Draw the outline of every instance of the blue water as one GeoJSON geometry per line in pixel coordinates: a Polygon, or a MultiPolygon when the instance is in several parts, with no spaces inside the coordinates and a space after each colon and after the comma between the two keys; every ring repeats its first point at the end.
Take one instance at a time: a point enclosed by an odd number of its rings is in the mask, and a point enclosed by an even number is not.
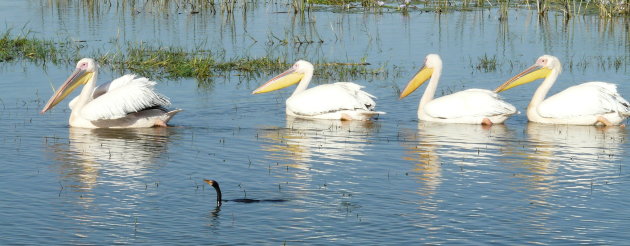
{"type": "MultiPolygon", "coordinates": [[[[170,97],[174,107],[186,110],[172,120],[173,127],[164,129],[96,130],[69,128],[67,101],[41,116],[39,111],[52,92],[70,73],[74,64],[42,66],[26,62],[0,63],[0,155],[0,244],[404,244],[624,244],[630,239],[625,232],[630,225],[629,171],[627,129],[618,127],[558,126],[528,123],[524,112],[536,83],[507,91],[503,96],[523,113],[492,127],[419,123],[416,113],[420,92],[398,101],[397,88],[403,88],[429,52],[440,53],[446,66],[438,94],[469,88],[493,88],[534,62],[537,57],[546,53],[557,55],[566,66],[552,93],[583,81],[600,80],[618,83],[621,94],[630,98],[628,65],[629,47],[625,19],[602,22],[594,17],[573,18],[565,26],[561,16],[550,15],[546,24],[539,24],[535,12],[524,9],[511,10],[507,24],[500,23],[495,9],[450,13],[412,12],[408,14],[314,11],[304,23],[292,21],[285,4],[269,4],[235,12],[232,26],[224,14],[139,11],[101,7],[95,12],[79,4],[62,4],[57,1],[9,1],[1,3],[0,16],[6,27],[18,30],[24,25],[35,37],[84,39],[91,50],[110,49],[114,40],[182,46],[193,49],[198,45],[223,51],[226,57],[286,55],[292,59],[357,61],[363,57],[375,67],[384,65],[391,74],[371,77],[342,78],[366,85],[365,90],[378,97],[377,109],[388,113],[372,123],[307,121],[285,117],[284,104],[292,89],[252,96],[251,91],[274,75],[263,71],[260,78],[233,76],[215,78],[209,86],[191,79],[159,80],[158,90],[170,97]],[[282,199],[286,202],[239,203],[231,201],[216,209],[215,193],[202,179],[215,179],[221,183],[224,198],[282,199]],[[268,45],[269,34],[314,36],[315,30],[324,43],[307,45],[268,45]],[[475,68],[479,56],[497,56],[497,70],[486,72],[475,68]],[[621,68],[598,65],[602,59],[623,59],[621,68]]],[[[105,81],[122,75],[103,67],[99,80],[105,81]]]]}

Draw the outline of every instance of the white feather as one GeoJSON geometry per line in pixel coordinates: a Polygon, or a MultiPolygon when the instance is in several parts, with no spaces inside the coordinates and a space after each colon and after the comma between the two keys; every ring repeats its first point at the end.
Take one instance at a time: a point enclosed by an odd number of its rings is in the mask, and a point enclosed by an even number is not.
{"type": "Polygon", "coordinates": [[[500,115],[510,115],[517,112],[516,108],[512,105],[504,101],[495,93],[489,90],[477,89],[469,89],[434,99],[427,103],[424,108],[425,113],[435,118],[449,119],[475,117],[488,117],[500,115]]]}
{"type": "Polygon", "coordinates": [[[157,106],[164,107],[170,105],[170,101],[164,96],[156,92],[154,89],[155,82],[149,80],[143,77],[138,78],[134,75],[125,75],[109,83],[104,84],[94,89],[93,95],[94,99],[89,103],[84,106],[81,110],[82,117],[91,121],[109,119],[118,119],[127,116],[127,114],[137,112],[144,109],[157,106]]]}
{"type": "Polygon", "coordinates": [[[406,96],[427,80],[429,80],[428,84],[418,106],[418,120],[425,121],[447,123],[472,124],[489,124],[502,123],[510,116],[518,112],[515,107],[504,101],[495,93],[489,90],[477,89],[470,89],[437,98],[434,98],[442,71],[442,61],[439,55],[435,54],[428,54],[425,59],[424,66],[408,84],[402,93],[401,98],[406,96]]]}
{"type": "Polygon", "coordinates": [[[338,83],[320,85],[306,90],[290,97],[286,100],[287,110],[297,115],[312,116],[347,110],[354,111],[358,110],[368,111],[372,111],[376,104],[371,94],[361,90],[362,86],[351,82],[336,82],[338,83]]]}
{"type": "Polygon", "coordinates": [[[589,82],[570,87],[565,90],[550,97],[541,102],[537,109],[538,113],[543,117],[562,118],[568,118],[581,116],[602,115],[609,113],[618,112],[623,115],[630,112],[630,104],[617,92],[617,88],[615,84],[603,82],[589,82]]]}

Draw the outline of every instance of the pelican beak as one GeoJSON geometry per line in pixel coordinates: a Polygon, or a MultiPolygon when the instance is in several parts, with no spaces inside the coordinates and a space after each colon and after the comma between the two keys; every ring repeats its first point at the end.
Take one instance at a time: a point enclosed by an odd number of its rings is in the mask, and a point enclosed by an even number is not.
{"type": "Polygon", "coordinates": [[[257,94],[269,92],[287,87],[301,81],[305,74],[297,72],[294,68],[292,68],[285,71],[279,75],[273,78],[252,92],[252,94],[257,94]]]}
{"type": "Polygon", "coordinates": [[[500,86],[495,89],[496,93],[504,91],[514,87],[528,83],[538,79],[546,78],[551,72],[551,69],[538,65],[534,65],[513,77],[500,86]]]}
{"type": "Polygon", "coordinates": [[[49,100],[45,106],[40,113],[44,113],[56,105],[60,102],[66,97],[75,89],[80,85],[86,84],[93,76],[93,72],[87,72],[83,69],[77,68],[60,87],[49,100]]]}
{"type": "Polygon", "coordinates": [[[407,85],[405,89],[401,92],[399,99],[401,99],[409,95],[424,83],[432,76],[433,70],[432,68],[428,68],[424,66],[419,70],[419,71],[410,81],[407,85]]]}

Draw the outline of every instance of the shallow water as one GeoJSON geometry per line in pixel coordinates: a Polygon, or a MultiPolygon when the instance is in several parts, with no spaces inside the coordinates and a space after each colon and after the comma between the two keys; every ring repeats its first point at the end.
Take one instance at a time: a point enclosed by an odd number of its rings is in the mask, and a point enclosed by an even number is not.
{"type": "MultiPolygon", "coordinates": [[[[260,5],[243,14],[237,11],[231,24],[220,14],[162,14],[145,10],[132,15],[130,11],[103,7],[94,12],[80,6],[33,1],[3,1],[0,15],[8,27],[28,27],[35,36],[54,38],[68,34],[96,50],[111,47],[109,40],[143,41],[188,47],[201,45],[224,50],[226,56],[284,55],[294,58],[358,61],[362,57],[374,65],[385,64],[392,74],[365,78],[343,78],[359,82],[378,98],[377,108],[388,113],[372,123],[308,121],[284,117],[284,101],[292,89],[261,95],[250,95],[251,91],[274,74],[252,79],[236,76],[215,78],[211,84],[202,84],[192,79],[159,82],[158,89],[171,98],[174,106],[185,110],[170,122],[176,127],[164,129],[108,130],[75,129],[67,126],[69,111],[65,102],[43,115],[38,113],[52,92],[71,71],[73,64],[44,67],[24,62],[1,64],[0,152],[3,159],[0,163],[0,241],[4,244],[125,244],[129,243],[262,244],[398,244],[405,243],[460,244],[494,243],[501,244],[625,244],[630,212],[627,129],[528,124],[524,113],[492,127],[419,123],[415,117],[420,92],[398,101],[396,88],[403,87],[429,52],[440,53],[446,67],[438,93],[448,93],[465,88],[493,88],[535,61],[537,56],[550,52],[566,62],[562,74],[552,93],[577,83],[593,80],[617,82],[621,93],[630,98],[628,33],[622,20],[604,23],[592,17],[576,18],[564,24],[561,17],[552,15],[546,23],[540,24],[533,12],[522,9],[510,11],[508,23],[500,23],[494,10],[442,14],[411,12],[407,17],[399,13],[334,13],[316,10],[305,23],[293,23],[283,4],[260,5]],[[204,177],[220,181],[224,198],[285,199],[278,203],[227,203],[215,209],[215,191],[203,183],[204,177]],[[278,35],[319,35],[324,44],[278,46],[266,44],[270,31],[278,35]],[[485,54],[498,56],[498,70],[486,72],[476,69],[477,58],[485,54]],[[598,65],[599,58],[625,58],[621,69],[598,65]]],[[[504,97],[523,112],[537,83],[505,92],[504,97]]],[[[104,81],[121,75],[104,68],[99,78],[104,81]]]]}

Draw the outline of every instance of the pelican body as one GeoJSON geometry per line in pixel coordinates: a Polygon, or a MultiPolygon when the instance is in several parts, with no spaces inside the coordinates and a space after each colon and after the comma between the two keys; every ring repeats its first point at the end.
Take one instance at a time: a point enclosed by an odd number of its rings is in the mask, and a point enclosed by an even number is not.
{"type": "Polygon", "coordinates": [[[351,82],[339,82],[331,84],[320,85],[309,89],[307,88],[312,78],[314,69],[312,64],[303,60],[299,60],[289,69],[272,79],[255,90],[252,94],[264,93],[284,88],[299,82],[298,86],[293,93],[286,101],[286,114],[293,117],[316,119],[349,120],[367,120],[384,112],[374,111],[376,104],[372,95],[361,90],[362,86],[351,82]]]}
{"type": "Polygon", "coordinates": [[[529,121],[548,124],[591,125],[619,125],[630,113],[630,104],[618,92],[615,84],[603,82],[589,82],[573,86],[550,97],[545,98],[561,72],[561,65],[559,59],[550,55],[544,55],[539,57],[534,65],[515,76],[494,90],[499,92],[540,79],[544,79],[534,94],[527,108],[527,116],[529,121]]]}
{"type": "Polygon", "coordinates": [[[98,66],[95,60],[88,58],[83,58],[78,62],[75,70],[53,95],[42,110],[42,114],[55,106],[65,98],[80,85],[84,85],[81,93],[70,102],[69,106],[72,111],[69,120],[69,125],[73,127],[94,128],[136,128],[160,126],[165,126],[172,117],[181,110],[168,111],[165,107],[171,104],[167,98],[154,90],[155,82],[151,81],[146,78],[133,75],[125,75],[110,82],[97,87],[95,83],[98,75],[98,66]]]}
{"type": "Polygon", "coordinates": [[[494,92],[488,90],[478,89],[470,89],[433,99],[434,97],[442,70],[442,61],[439,55],[435,54],[428,54],[425,59],[424,65],[416,75],[410,80],[405,89],[401,92],[400,99],[406,97],[428,80],[430,81],[419,103],[418,112],[418,119],[423,121],[447,123],[478,124],[490,125],[495,124],[502,123],[510,116],[517,113],[516,107],[504,101],[494,92]]]}

